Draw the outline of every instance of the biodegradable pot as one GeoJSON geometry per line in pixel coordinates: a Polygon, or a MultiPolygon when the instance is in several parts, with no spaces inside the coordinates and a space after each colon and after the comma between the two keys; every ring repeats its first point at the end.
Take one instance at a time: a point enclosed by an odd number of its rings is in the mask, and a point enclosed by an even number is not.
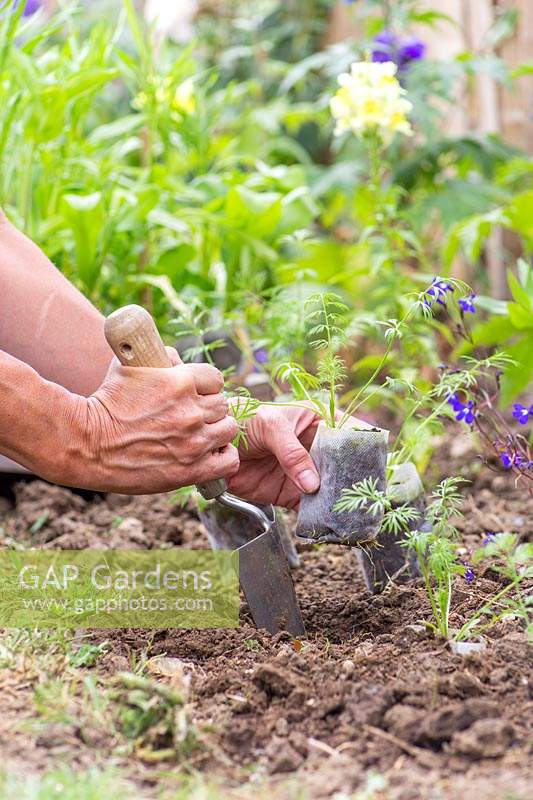
{"type": "Polygon", "coordinates": [[[298,537],[320,543],[327,542],[353,546],[372,541],[379,533],[381,517],[371,515],[364,509],[346,512],[337,512],[332,509],[341,498],[342,490],[370,477],[376,480],[378,489],[384,491],[386,486],[386,471],[388,431],[376,428],[363,430],[345,427],[339,429],[326,427],[325,423],[320,423],[310,451],[321,478],[319,491],[311,495],[303,494],[301,499],[296,531],[298,537]]]}
{"type": "MultiPolygon", "coordinates": [[[[217,550],[221,549],[234,550],[245,544],[263,532],[259,524],[239,513],[215,502],[207,505],[199,514],[200,519],[206,530],[212,549],[217,550]]],[[[275,520],[273,526],[281,540],[285,554],[291,568],[299,566],[299,558],[292,540],[287,530],[284,518],[279,509],[275,511],[273,506],[259,506],[271,519],[275,520]]]]}
{"type": "MultiPolygon", "coordinates": [[[[357,550],[356,556],[364,577],[367,588],[373,594],[381,593],[391,581],[405,582],[420,575],[416,553],[401,544],[405,541],[405,533],[393,534],[381,530],[372,546],[367,550],[357,550]]],[[[423,485],[414,464],[407,462],[393,467],[387,493],[395,507],[407,505],[416,509],[420,516],[409,524],[409,530],[423,529],[428,523],[424,520],[425,504],[423,485]]]]}

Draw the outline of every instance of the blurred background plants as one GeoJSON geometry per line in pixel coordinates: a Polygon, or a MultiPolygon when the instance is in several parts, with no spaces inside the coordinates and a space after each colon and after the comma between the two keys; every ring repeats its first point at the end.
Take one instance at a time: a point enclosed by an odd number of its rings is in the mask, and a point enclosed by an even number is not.
{"type": "MultiPolygon", "coordinates": [[[[250,352],[261,350],[273,362],[300,360],[312,367],[321,354],[309,353],[303,307],[314,292],[334,290],[348,307],[353,333],[346,386],[365,384],[381,361],[380,322],[403,318],[409,293],[429,286],[434,275],[464,278],[482,295],[473,342],[483,348],[507,348],[519,365],[503,387],[506,404],[527,387],[531,374],[521,370],[531,338],[531,288],[527,270],[533,244],[533,171],[531,159],[493,134],[450,134],[444,121],[458,104],[466,104],[465,89],[478,76],[488,76],[506,91],[532,71],[528,64],[511,70],[497,52],[520,24],[514,9],[500,8],[477,51],[464,50],[441,61],[430,56],[425,33],[452,29],[457,23],[418,0],[335,3],[330,0],[310,0],[303,16],[299,2],[258,0],[252,6],[239,0],[192,1],[172,7],[157,0],[100,0],[89,7],[73,2],[6,2],[0,17],[0,203],[7,213],[104,312],[124,303],[140,300],[152,309],[162,330],[177,317],[186,328],[201,315],[207,328],[223,324],[243,332],[250,352]],[[395,63],[399,82],[413,108],[409,116],[414,136],[387,136],[376,149],[349,131],[335,137],[330,104],[339,75],[364,58],[376,64],[395,63]],[[494,231],[506,229],[512,238],[501,256],[501,270],[510,269],[511,304],[496,291],[487,269],[494,231]],[[332,19],[340,11],[349,18],[350,30],[339,42],[331,33],[332,19]],[[513,275],[517,252],[524,257],[517,280],[513,275]]],[[[437,314],[430,324],[414,324],[395,358],[384,364],[381,375],[416,383],[422,392],[431,386],[437,366],[456,344],[446,322],[437,314]]]]}

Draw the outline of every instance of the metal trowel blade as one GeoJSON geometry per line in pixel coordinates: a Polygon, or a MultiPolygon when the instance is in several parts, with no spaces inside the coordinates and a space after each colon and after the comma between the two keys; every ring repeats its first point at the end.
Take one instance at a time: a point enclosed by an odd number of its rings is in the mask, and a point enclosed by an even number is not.
{"type": "Polygon", "coordinates": [[[280,538],[276,531],[269,530],[242,546],[236,551],[239,555],[239,579],[255,624],[259,628],[263,628],[273,634],[286,630],[294,637],[304,637],[306,633],[289,566],[280,538]]]}

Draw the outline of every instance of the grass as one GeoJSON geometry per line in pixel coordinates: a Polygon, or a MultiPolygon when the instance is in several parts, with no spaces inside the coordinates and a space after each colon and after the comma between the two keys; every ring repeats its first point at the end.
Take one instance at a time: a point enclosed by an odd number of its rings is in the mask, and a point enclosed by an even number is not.
{"type": "Polygon", "coordinates": [[[133,797],[144,800],[138,789],[119,772],[113,769],[101,769],[93,767],[85,771],[77,771],[65,766],[47,772],[42,776],[22,776],[9,773],[0,773],[0,800],[10,800],[15,797],[19,800],[87,800],[129,800],[133,797]]]}

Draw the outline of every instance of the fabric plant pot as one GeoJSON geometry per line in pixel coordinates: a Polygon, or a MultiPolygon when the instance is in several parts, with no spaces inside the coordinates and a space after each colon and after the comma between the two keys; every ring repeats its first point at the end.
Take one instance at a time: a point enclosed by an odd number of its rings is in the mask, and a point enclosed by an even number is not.
{"type": "Polygon", "coordinates": [[[320,489],[313,495],[302,495],[297,523],[296,536],[319,543],[327,542],[354,546],[373,541],[379,533],[381,517],[373,515],[363,508],[352,511],[334,512],[334,507],[341,498],[342,491],[365,479],[375,479],[378,490],[384,491],[386,487],[386,471],[388,431],[376,428],[362,430],[348,427],[330,428],[322,422],[318,427],[310,452],[321,478],[320,489]]]}
{"type": "MultiPolygon", "coordinates": [[[[372,547],[365,550],[356,550],[356,557],[363,573],[366,585],[371,593],[375,594],[384,590],[390,581],[405,582],[420,575],[416,554],[403,544],[406,538],[405,533],[393,534],[381,529],[372,547]]],[[[419,516],[408,524],[410,530],[425,529],[428,524],[424,519],[425,505],[424,489],[417,470],[414,464],[407,462],[393,466],[387,492],[395,507],[406,505],[418,510],[419,516]]]]}

